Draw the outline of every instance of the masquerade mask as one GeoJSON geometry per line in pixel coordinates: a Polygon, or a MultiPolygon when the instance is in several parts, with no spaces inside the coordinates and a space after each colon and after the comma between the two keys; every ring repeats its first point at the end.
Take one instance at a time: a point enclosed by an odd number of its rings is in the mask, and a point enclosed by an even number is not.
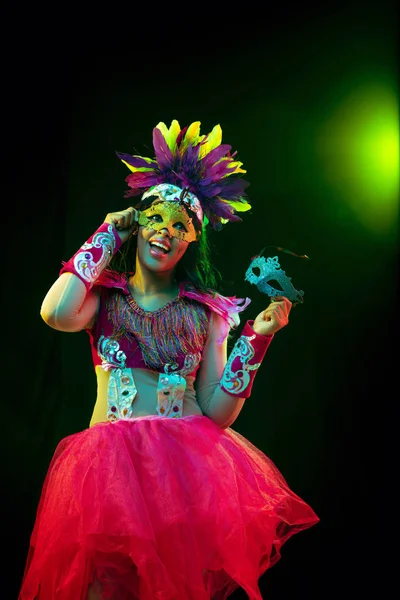
{"type": "Polygon", "coordinates": [[[175,201],[168,201],[166,202],[159,202],[140,212],[139,219],[139,224],[149,229],[160,231],[167,228],[170,236],[188,242],[196,241],[198,236],[191,219],[185,209],[184,206],[175,201]]]}
{"type": "MultiPolygon", "coordinates": [[[[256,285],[259,290],[270,297],[283,296],[287,298],[292,302],[303,302],[304,291],[295,289],[291,282],[291,278],[286,275],[285,271],[280,269],[280,265],[278,261],[278,257],[268,258],[259,255],[254,257],[245,275],[245,279],[251,283],[256,285]],[[281,288],[275,287],[270,283],[277,282],[281,288]]],[[[309,258],[304,255],[303,258],[309,258]]]]}
{"type": "Polygon", "coordinates": [[[164,202],[177,202],[187,207],[197,216],[197,217],[201,224],[203,220],[203,212],[198,198],[192,193],[173,184],[164,183],[152,187],[142,195],[142,200],[154,196],[164,202]]]}

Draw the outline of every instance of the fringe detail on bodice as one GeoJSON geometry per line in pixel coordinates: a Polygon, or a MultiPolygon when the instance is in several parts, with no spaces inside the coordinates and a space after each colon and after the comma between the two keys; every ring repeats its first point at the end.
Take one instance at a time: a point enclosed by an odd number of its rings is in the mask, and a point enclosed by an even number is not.
{"type": "Polygon", "coordinates": [[[146,366],[150,369],[159,371],[164,369],[165,365],[183,363],[185,356],[189,354],[201,354],[207,337],[210,319],[210,309],[206,306],[195,301],[180,296],[156,311],[146,311],[140,307],[130,294],[126,295],[116,290],[111,292],[106,302],[108,317],[114,328],[113,337],[117,339],[124,337],[131,341],[136,340],[140,347],[146,366]]]}

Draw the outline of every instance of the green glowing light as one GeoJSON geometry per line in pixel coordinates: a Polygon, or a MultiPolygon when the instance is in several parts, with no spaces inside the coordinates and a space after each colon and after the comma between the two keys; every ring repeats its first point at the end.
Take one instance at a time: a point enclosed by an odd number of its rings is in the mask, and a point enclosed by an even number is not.
{"type": "Polygon", "coordinates": [[[323,166],[330,185],[334,184],[340,193],[339,201],[346,202],[363,226],[377,233],[387,233],[396,227],[399,210],[399,120],[397,95],[393,89],[394,85],[360,85],[340,98],[323,132],[323,166]]]}

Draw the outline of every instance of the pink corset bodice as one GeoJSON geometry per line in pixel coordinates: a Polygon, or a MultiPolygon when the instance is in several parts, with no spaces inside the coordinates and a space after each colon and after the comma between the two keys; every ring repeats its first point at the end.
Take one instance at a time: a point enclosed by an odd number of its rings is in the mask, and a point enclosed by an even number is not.
{"type": "Polygon", "coordinates": [[[150,369],[160,372],[176,372],[186,376],[195,376],[200,365],[203,348],[207,338],[211,312],[214,311],[223,317],[224,326],[220,334],[221,342],[226,336],[230,328],[238,325],[239,319],[238,313],[245,309],[251,300],[222,296],[218,294],[200,292],[188,283],[181,283],[178,297],[156,311],[145,311],[139,307],[129,291],[127,277],[109,270],[104,272],[96,283],[101,295],[100,307],[94,326],[86,331],[90,338],[92,355],[94,366],[101,366],[106,370],[119,367],[150,369]]]}

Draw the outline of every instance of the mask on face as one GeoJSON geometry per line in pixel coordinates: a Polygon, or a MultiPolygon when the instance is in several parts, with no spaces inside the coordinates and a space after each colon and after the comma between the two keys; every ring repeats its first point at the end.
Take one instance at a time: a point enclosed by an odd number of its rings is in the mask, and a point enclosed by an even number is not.
{"type": "Polygon", "coordinates": [[[183,189],[173,184],[167,183],[159,184],[150,188],[142,196],[142,201],[150,197],[154,197],[159,199],[159,201],[168,202],[177,202],[189,209],[195,214],[201,224],[203,221],[203,211],[199,199],[187,189],[183,189]]]}
{"type": "Polygon", "coordinates": [[[151,230],[160,231],[167,228],[170,236],[189,243],[197,240],[198,235],[192,221],[183,205],[175,201],[170,201],[166,202],[159,202],[140,212],[139,220],[139,224],[151,230]]]}

